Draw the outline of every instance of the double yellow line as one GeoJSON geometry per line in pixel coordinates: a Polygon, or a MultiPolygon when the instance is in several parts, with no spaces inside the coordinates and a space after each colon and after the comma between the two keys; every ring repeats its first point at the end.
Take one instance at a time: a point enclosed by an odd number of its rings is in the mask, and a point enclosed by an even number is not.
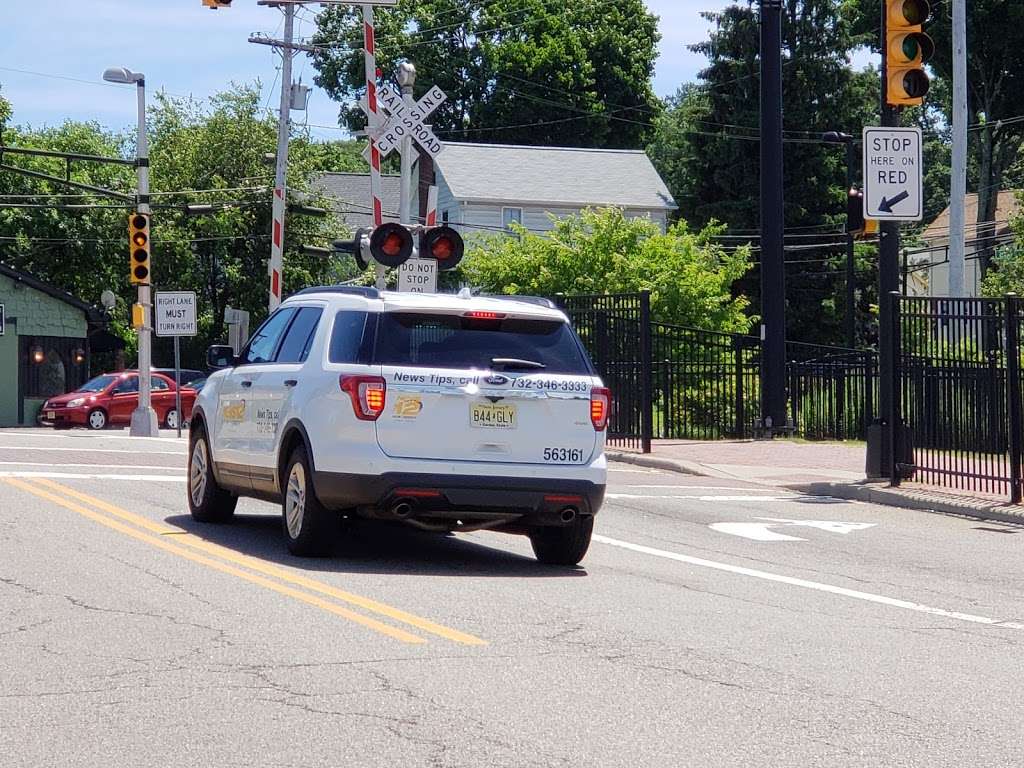
{"type": "Polygon", "coordinates": [[[405,643],[420,644],[428,642],[425,638],[402,627],[386,623],[372,614],[440,638],[464,645],[485,645],[486,641],[383,603],[346,591],[204,540],[177,528],[156,522],[54,481],[37,477],[32,484],[16,478],[0,478],[4,482],[137,540],[172,554],[300,601],[405,643]],[[362,609],[364,614],[346,606],[362,609]]]}

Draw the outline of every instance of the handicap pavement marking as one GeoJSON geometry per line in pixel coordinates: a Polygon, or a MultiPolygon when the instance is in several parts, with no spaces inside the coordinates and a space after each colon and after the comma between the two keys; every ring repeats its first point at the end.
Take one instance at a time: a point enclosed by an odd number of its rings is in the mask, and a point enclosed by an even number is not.
{"type": "Polygon", "coordinates": [[[760,517],[756,520],[767,521],[748,523],[724,522],[708,524],[712,530],[758,541],[807,541],[807,539],[782,533],[773,529],[780,527],[794,527],[798,526],[814,528],[832,533],[845,535],[855,531],[864,530],[878,525],[874,523],[860,523],[833,521],[800,520],[760,517]]]}

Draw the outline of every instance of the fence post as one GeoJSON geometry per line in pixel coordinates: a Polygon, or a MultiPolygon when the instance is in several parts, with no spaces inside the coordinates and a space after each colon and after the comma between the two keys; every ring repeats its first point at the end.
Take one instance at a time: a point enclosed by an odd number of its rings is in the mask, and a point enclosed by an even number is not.
{"type": "Polygon", "coordinates": [[[737,439],[745,439],[745,416],[743,354],[743,338],[735,334],[731,339],[733,349],[735,386],[734,387],[734,406],[735,410],[734,423],[734,432],[737,439]]]}
{"type": "Polygon", "coordinates": [[[900,484],[900,468],[896,460],[904,454],[897,444],[903,432],[899,425],[901,414],[901,404],[902,392],[900,367],[901,351],[901,295],[895,291],[890,293],[892,326],[890,330],[891,336],[890,352],[891,358],[889,367],[892,375],[890,405],[888,417],[890,476],[890,485],[897,488],[900,484]]]}
{"type": "Polygon", "coordinates": [[[652,389],[653,385],[652,368],[652,330],[650,308],[650,291],[645,289],[640,292],[640,325],[641,391],[641,449],[643,453],[650,453],[653,430],[653,404],[652,389]]]}
{"type": "Polygon", "coordinates": [[[1005,322],[1007,389],[1009,424],[1010,502],[1018,505],[1021,501],[1022,423],[1021,404],[1019,316],[1018,298],[1014,293],[1008,293],[1005,300],[1005,322]]]}

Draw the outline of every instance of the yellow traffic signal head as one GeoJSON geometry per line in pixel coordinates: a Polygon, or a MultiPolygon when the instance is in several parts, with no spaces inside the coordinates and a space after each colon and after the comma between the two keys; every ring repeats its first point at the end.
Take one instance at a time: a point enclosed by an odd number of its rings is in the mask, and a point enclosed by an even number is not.
{"type": "Polygon", "coordinates": [[[149,285],[151,281],[150,257],[151,253],[149,215],[133,212],[129,216],[130,266],[130,280],[133,285],[149,285]]]}
{"type": "Polygon", "coordinates": [[[929,87],[929,78],[922,65],[934,54],[934,44],[929,36],[922,32],[922,25],[928,18],[930,10],[927,0],[885,0],[887,9],[886,18],[886,37],[884,51],[887,77],[886,88],[886,102],[894,106],[922,104],[929,87]]]}
{"type": "Polygon", "coordinates": [[[231,1],[233,0],[202,0],[202,5],[215,10],[221,7],[230,7],[231,1]]]}

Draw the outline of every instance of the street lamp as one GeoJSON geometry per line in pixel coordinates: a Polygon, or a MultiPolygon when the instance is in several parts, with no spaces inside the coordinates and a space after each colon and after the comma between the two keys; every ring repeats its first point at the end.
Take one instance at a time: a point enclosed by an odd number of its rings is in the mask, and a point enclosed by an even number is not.
{"type": "MultiPolygon", "coordinates": [[[[138,286],[138,302],[142,308],[143,322],[138,330],[139,338],[138,371],[139,375],[139,404],[131,416],[130,436],[156,437],[159,433],[156,414],[151,405],[151,329],[150,320],[151,298],[151,286],[147,283],[138,286]]],[[[150,212],[148,143],[146,131],[145,90],[145,75],[120,67],[106,69],[102,77],[107,82],[123,84],[135,84],[137,92],[137,211],[148,216],[150,212]]]]}
{"type": "MultiPolygon", "coordinates": [[[[854,305],[855,301],[855,270],[854,233],[847,231],[846,254],[846,303],[845,332],[847,346],[852,349],[856,347],[856,331],[854,305]]],[[[824,143],[845,144],[846,150],[846,190],[848,196],[853,188],[855,179],[856,150],[853,136],[839,131],[829,131],[822,134],[821,139],[824,143]]]]}

